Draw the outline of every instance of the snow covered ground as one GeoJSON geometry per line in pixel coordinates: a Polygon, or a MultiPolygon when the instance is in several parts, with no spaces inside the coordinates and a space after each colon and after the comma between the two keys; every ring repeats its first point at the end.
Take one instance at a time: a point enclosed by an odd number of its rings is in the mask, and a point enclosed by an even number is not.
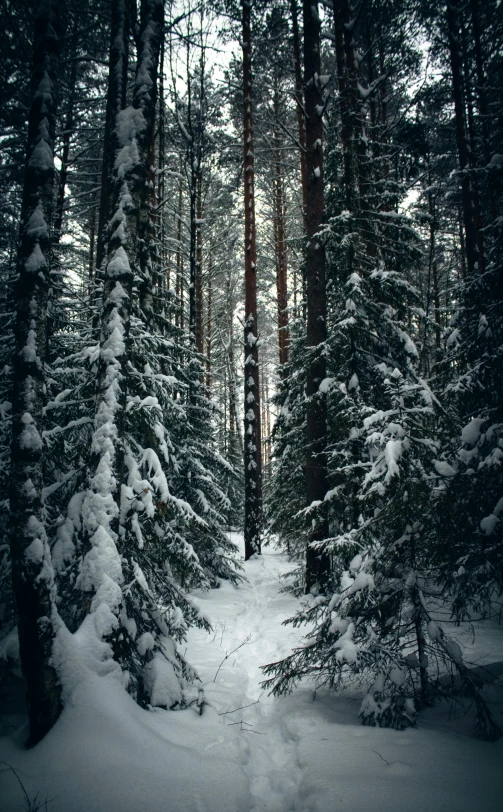
{"type": "MultiPolygon", "coordinates": [[[[359,701],[318,692],[314,702],[311,687],[303,685],[287,698],[273,699],[260,690],[260,665],[285,655],[303,632],[280,624],[295,611],[296,599],[280,593],[281,576],[292,567],[284,555],[266,547],[262,556],[245,564],[248,582],[238,589],[224,582],[220,588],[194,598],[213,624],[213,634],[191,630],[186,655],[203,680],[208,704],[201,718],[192,707],[182,712],[143,711],[125,694],[114,677],[91,676],[80,684],[55,728],[38,747],[28,753],[21,748],[22,730],[0,739],[0,760],[14,767],[31,798],[38,792],[41,802],[48,798],[47,812],[337,812],[500,812],[503,794],[503,743],[489,744],[470,737],[468,720],[449,720],[449,709],[438,707],[421,716],[417,729],[401,732],[362,727],[357,719],[359,701]]],[[[13,772],[4,764],[0,766],[0,811],[8,812],[23,809],[24,795],[13,772]]],[[[483,638],[490,659],[503,660],[503,627],[496,627],[483,638]]],[[[494,710],[503,723],[503,694],[494,710]]]]}

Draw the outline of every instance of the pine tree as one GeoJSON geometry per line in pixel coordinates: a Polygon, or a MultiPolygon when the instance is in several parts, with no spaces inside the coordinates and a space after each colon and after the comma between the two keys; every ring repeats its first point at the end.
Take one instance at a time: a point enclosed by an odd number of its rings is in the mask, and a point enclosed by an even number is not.
{"type": "MultiPolygon", "coordinates": [[[[318,547],[331,561],[332,598],[317,597],[290,622],[315,624],[304,643],[286,658],[263,669],[270,678],[265,684],[278,694],[289,690],[300,678],[310,675],[334,689],[352,675],[364,681],[368,690],[360,711],[364,723],[404,727],[415,722],[416,712],[442,693],[442,684],[433,679],[433,662],[441,670],[455,670],[476,704],[480,732],[493,739],[499,732],[463,661],[460,649],[431,618],[441,592],[433,557],[441,548],[433,530],[456,470],[446,460],[436,423],[446,412],[421,376],[416,323],[423,313],[419,296],[411,283],[420,259],[418,233],[414,234],[407,216],[397,210],[405,191],[397,179],[389,178],[390,148],[401,149],[390,126],[390,93],[376,104],[375,96],[380,84],[389,81],[384,67],[380,77],[372,73],[372,51],[364,64],[357,49],[358,37],[364,38],[373,18],[369,12],[359,20],[352,18],[350,6],[342,2],[334,4],[336,57],[339,88],[339,115],[342,152],[333,149],[328,158],[328,180],[343,182],[329,193],[330,219],[326,234],[330,286],[328,339],[326,343],[327,373],[320,386],[328,398],[327,490],[323,497],[328,511],[329,533],[318,547]]],[[[403,17],[398,7],[388,42],[380,40],[384,58],[403,17]]]]}
{"type": "Polygon", "coordinates": [[[62,28],[61,9],[58,2],[43,2],[39,6],[35,22],[35,30],[28,137],[21,217],[21,233],[17,258],[15,345],[13,357],[12,434],[9,495],[10,501],[10,546],[13,586],[16,602],[21,665],[26,685],[30,726],[29,744],[36,744],[54,724],[61,710],[61,690],[52,659],[54,639],[60,625],[55,601],[54,574],[43,519],[42,484],[43,417],[48,293],[51,265],[51,243],[50,234],[54,189],[54,145],[57,97],[55,83],[57,79],[62,28]]]}
{"type": "MultiPolygon", "coordinates": [[[[229,474],[227,461],[218,454],[213,438],[214,411],[201,386],[201,365],[192,339],[177,328],[164,302],[159,242],[154,227],[155,201],[151,193],[151,161],[155,129],[157,74],[163,19],[163,2],[147,0],[141,6],[138,36],[138,59],[132,104],[122,109],[119,99],[112,140],[117,145],[110,184],[116,207],[109,228],[107,261],[104,270],[100,346],[88,345],[64,358],[66,381],[73,366],[73,386],[53,403],[68,420],[63,432],[54,425],[52,457],[61,460],[61,436],[75,468],[69,470],[56,461],[53,475],[59,483],[50,502],[54,517],[52,528],[56,538],[53,555],[57,568],[62,613],[71,632],[84,625],[101,639],[105,658],[120,663],[129,692],[140,702],[176,707],[188,702],[185,685],[195,677],[175,646],[191,623],[209,627],[186,595],[190,588],[218,585],[220,577],[238,581],[235,548],[224,533],[231,504],[220,483],[229,474]],[[94,379],[97,378],[96,415],[88,414],[94,379]],[[70,490],[63,486],[71,478],[70,490]],[[168,694],[160,689],[169,684],[168,694]]],[[[115,18],[125,24],[126,5],[118,2],[115,18]]],[[[121,52],[110,62],[116,76],[115,61],[123,62],[121,52]]],[[[113,49],[126,39],[114,36],[113,49]]],[[[70,643],[61,635],[62,651],[70,643]]],[[[120,82],[114,88],[121,95],[120,82]]]]}
{"type": "Polygon", "coordinates": [[[303,7],[306,135],[306,239],[307,318],[306,341],[306,351],[308,355],[306,382],[306,493],[308,510],[315,510],[306,553],[306,592],[310,592],[312,588],[324,590],[329,574],[329,561],[327,555],[316,543],[321,542],[329,535],[323,501],[327,490],[326,449],[327,434],[326,397],[321,385],[326,377],[326,359],[324,353],[324,345],[327,335],[327,319],[325,267],[325,245],[320,233],[324,215],[323,134],[323,115],[324,105],[320,53],[320,22],[317,4],[305,0],[303,7]]]}
{"type": "Polygon", "coordinates": [[[257,266],[254,183],[253,99],[252,90],[251,57],[252,40],[251,27],[251,1],[242,0],[243,101],[244,185],[245,233],[245,314],[244,337],[245,356],[244,363],[244,401],[245,417],[244,458],[245,480],[245,516],[244,523],[245,545],[245,560],[261,550],[262,491],[261,420],[260,404],[257,309],[257,266]]]}

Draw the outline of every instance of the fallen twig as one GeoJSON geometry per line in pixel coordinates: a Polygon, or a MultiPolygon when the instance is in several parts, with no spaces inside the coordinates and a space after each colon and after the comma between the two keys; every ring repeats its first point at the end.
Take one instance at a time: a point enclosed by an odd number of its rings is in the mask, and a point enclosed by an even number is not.
{"type": "Polygon", "coordinates": [[[240,644],[234,649],[230,652],[226,654],[219,666],[212,682],[216,682],[216,679],[220,671],[226,660],[242,647],[250,642],[251,633],[249,634],[241,644],[240,644]]]}
{"type": "Polygon", "coordinates": [[[257,700],[244,706],[241,706],[235,709],[220,713],[217,715],[225,715],[233,713],[237,711],[251,706],[259,703],[260,699],[257,700]]]}

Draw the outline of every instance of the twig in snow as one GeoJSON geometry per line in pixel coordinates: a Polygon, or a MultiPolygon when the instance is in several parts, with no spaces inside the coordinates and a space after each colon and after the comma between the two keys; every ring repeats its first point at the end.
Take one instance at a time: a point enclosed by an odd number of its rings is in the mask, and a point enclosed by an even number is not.
{"type": "Polygon", "coordinates": [[[215,624],[214,629],[214,635],[212,641],[215,642],[217,635],[221,635],[220,645],[222,645],[223,641],[223,636],[226,630],[226,623],[221,623],[223,622],[219,621],[215,624]]]}
{"type": "Polygon", "coordinates": [[[241,709],[243,709],[259,703],[261,699],[259,699],[254,702],[248,704],[244,706],[241,706],[233,710],[229,710],[225,712],[220,713],[217,715],[225,715],[233,713],[241,709]]]}
{"type": "Polygon", "coordinates": [[[390,762],[383,757],[378,751],[374,750],[371,751],[375,753],[389,766],[390,766],[390,762]]]}
{"type": "Polygon", "coordinates": [[[4,764],[12,771],[18,782],[24,795],[25,801],[24,809],[28,812],[38,812],[43,809],[47,810],[48,806],[54,799],[46,799],[43,802],[39,800],[39,792],[31,800],[24,785],[20,777],[14,767],[7,762],[3,761],[0,764],[4,764]]]}
{"type": "Polygon", "coordinates": [[[260,732],[243,727],[243,724],[248,725],[250,726],[248,727],[254,727],[249,723],[245,722],[244,720],[240,720],[240,721],[232,723],[230,723],[225,726],[233,726],[240,725],[240,729],[241,731],[254,733],[258,735],[264,735],[260,733],[260,732]]]}
{"type": "Polygon", "coordinates": [[[230,652],[226,654],[219,666],[215,675],[213,682],[216,682],[216,679],[220,671],[226,660],[242,647],[250,642],[251,634],[249,634],[242,643],[238,645],[235,649],[230,652]]]}

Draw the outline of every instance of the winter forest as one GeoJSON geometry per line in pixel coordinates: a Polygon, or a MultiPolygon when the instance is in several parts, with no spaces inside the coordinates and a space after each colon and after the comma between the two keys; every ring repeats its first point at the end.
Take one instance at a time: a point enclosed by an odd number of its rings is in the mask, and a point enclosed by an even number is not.
{"type": "Polygon", "coordinates": [[[502,798],[503,648],[503,5],[495,0],[0,0],[0,800],[1,809],[58,812],[425,812],[497,812],[502,798]]]}

